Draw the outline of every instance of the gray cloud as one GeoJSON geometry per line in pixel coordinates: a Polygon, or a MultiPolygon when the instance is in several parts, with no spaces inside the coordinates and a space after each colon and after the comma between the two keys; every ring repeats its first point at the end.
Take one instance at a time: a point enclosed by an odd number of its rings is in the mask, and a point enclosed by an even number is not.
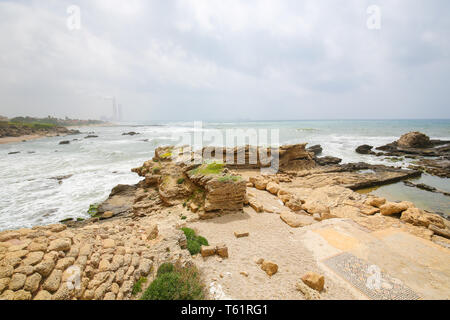
{"type": "Polygon", "coordinates": [[[114,96],[124,105],[126,120],[235,119],[380,118],[450,118],[448,83],[450,72],[450,23],[444,13],[450,9],[450,3],[444,0],[424,1],[416,0],[336,1],[252,0],[248,1],[188,0],[168,1],[120,0],[44,1],[0,1],[0,115],[54,115],[87,118],[110,114],[110,102],[104,96],[114,96]],[[379,5],[382,11],[381,30],[368,30],[366,8],[372,4],[379,5]],[[66,27],[67,6],[77,4],[81,10],[81,30],[71,31],[66,27]]]}

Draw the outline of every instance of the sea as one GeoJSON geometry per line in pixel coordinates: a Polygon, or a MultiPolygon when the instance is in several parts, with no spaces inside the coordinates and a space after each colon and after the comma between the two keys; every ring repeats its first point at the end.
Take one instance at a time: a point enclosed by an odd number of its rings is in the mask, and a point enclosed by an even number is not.
{"type": "MultiPolygon", "coordinates": [[[[309,146],[320,144],[323,149],[322,155],[342,158],[344,163],[364,161],[368,163],[401,166],[406,168],[411,160],[396,162],[378,157],[357,154],[355,150],[358,145],[367,144],[377,147],[397,140],[402,134],[412,131],[420,131],[435,139],[450,140],[450,120],[310,120],[306,121],[250,121],[228,122],[160,122],[125,123],[110,126],[80,127],[81,134],[62,137],[49,137],[23,142],[0,145],[0,230],[13,229],[56,223],[69,218],[89,218],[87,211],[91,204],[98,203],[106,199],[112,188],[118,184],[134,184],[142,179],[130,171],[152,157],[157,146],[178,144],[191,138],[195,145],[200,135],[204,145],[233,145],[227,137],[227,133],[239,132],[239,134],[257,131],[260,145],[308,143],[309,146]],[[69,140],[71,144],[59,145],[62,140],[69,140]],[[122,133],[135,132],[140,134],[129,136],[122,133]],[[98,138],[84,139],[88,135],[94,135],[98,138]]],[[[384,196],[393,201],[409,199],[424,209],[446,215],[450,214],[450,198],[440,194],[436,194],[404,186],[402,182],[366,191],[384,196]]],[[[450,192],[450,179],[424,175],[413,182],[422,182],[444,191],[450,192]]],[[[234,143],[249,144],[249,142],[237,139],[234,143]]]]}

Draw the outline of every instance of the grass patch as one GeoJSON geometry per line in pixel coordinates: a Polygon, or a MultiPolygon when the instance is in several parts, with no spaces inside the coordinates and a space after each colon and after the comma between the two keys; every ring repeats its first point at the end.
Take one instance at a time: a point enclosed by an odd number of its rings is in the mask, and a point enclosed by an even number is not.
{"type": "Polygon", "coordinates": [[[148,288],[144,293],[141,300],[203,300],[205,296],[204,293],[204,286],[201,280],[200,274],[197,268],[193,267],[185,268],[176,268],[173,264],[165,263],[158,270],[158,275],[148,288]],[[163,266],[163,269],[160,271],[163,266]]]}
{"type": "Polygon", "coordinates": [[[182,228],[181,230],[183,231],[186,237],[187,241],[187,248],[191,255],[194,255],[200,253],[201,247],[202,245],[207,246],[209,245],[207,239],[201,236],[197,236],[194,230],[189,228],[182,228]]]}
{"type": "Polygon", "coordinates": [[[158,277],[164,274],[174,272],[175,270],[175,268],[173,264],[168,262],[161,264],[157,271],[157,277],[158,277]]]}
{"type": "Polygon", "coordinates": [[[184,178],[180,178],[177,180],[177,184],[180,185],[184,183],[185,181],[185,179],[184,178]]]}
{"type": "Polygon", "coordinates": [[[147,278],[143,277],[141,277],[133,286],[132,290],[132,294],[133,296],[141,292],[142,292],[142,285],[147,282],[147,278]]]}
{"type": "Polygon", "coordinates": [[[194,169],[189,172],[193,175],[199,174],[206,175],[213,174],[211,175],[216,175],[222,173],[224,168],[224,164],[222,163],[213,162],[208,164],[203,164],[195,169],[194,169]]]}

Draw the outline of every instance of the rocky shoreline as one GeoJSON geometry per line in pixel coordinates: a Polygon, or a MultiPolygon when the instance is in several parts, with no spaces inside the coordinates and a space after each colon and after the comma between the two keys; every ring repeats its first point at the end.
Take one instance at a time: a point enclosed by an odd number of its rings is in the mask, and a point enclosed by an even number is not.
{"type": "MultiPolygon", "coordinates": [[[[401,181],[421,175],[421,171],[361,163],[341,165],[337,158],[317,157],[322,151],[319,145],[307,150],[306,143],[279,147],[279,169],[277,173],[262,175],[260,169],[266,167],[259,157],[255,163],[249,161],[253,147],[249,146],[230,150],[236,155],[242,151],[244,163],[230,162],[214,148],[202,150],[202,164],[196,165],[185,161],[196,157],[188,146],[182,148],[162,147],[156,149],[154,158],[132,170],[144,179],[135,186],[121,185],[114,188],[106,201],[94,208],[91,219],[83,221],[69,221],[63,224],[0,232],[0,299],[17,300],[33,299],[37,300],[92,299],[118,300],[140,298],[132,294],[133,285],[142,278],[155,279],[157,267],[167,261],[180,266],[196,265],[201,271],[208,290],[207,299],[239,298],[244,299],[365,299],[376,294],[355,289],[355,283],[344,281],[325,266],[325,262],[339,254],[351,255],[383,266],[383,271],[394,275],[406,286],[424,299],[449,298],[450,286],[450,250],[450,222],[437,214],[420,209],[410,202],[390,202],[385,199],[358,193],[359,189],[401,181]],[[190,227],[206,236],[211,244],[201,247],[200,254],[191,256],[186,248],[186,237],[182,227],[190,227]],[[79,287],[71,288],[74,272],[79,272],[79,287]],[[408,267],[400,272],[394,262],[408,267]],[[440,288],[427,284],[440,281],[440,288]],[[405,257],[398,250],[408,251],[405,257]],[[222,163],[212,159],[222,158],[222,163]]],[[[412,150],[397,144],[382,148],[398,155],[412,150]]],[[[445,143],[430,142],[441,156],[446,157],[445,143]]],[[[396,285],[381,294],[381,298],[389,298],[396,285]]],[[[429,153],[421,149],[417,156],[429,153]]],[[[273,150],[264,150],[270,157],[273,150]]]]}
{"type": "Polygon", "coordinates": [[[414,160],[410,166],[411,169],[418,170],[440,177],[450,178],[450,141],[440,140],[433,140],[424,134],[419,132],[411,132],[404,135],[398,140],[386,145],[377,147],[376,148],[379,152],[371,151],[375,147],[368,145],[364,145],[360,146],[356,149],[356,153],[373,155],[379,157],[393,157],[394,160],[399,160],[404,157],[405,158],[414,160]]]}
{"type": "Polygon", "coordinates": [[[18,124],[12,123],[4,122],[0,124],[0,143],[8,143],[19,142],[23,140],[27,140],[36,139],[42,137],[71,135],[80,133],[78,130],[70,129],[61,126],[45,125],[32,125],[18,124]]]}

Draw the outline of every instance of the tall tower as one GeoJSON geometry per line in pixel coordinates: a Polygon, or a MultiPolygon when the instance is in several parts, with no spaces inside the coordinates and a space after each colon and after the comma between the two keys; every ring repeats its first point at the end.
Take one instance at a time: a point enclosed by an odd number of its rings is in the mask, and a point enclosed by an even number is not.
{"type": "Polygon", "coordinates": [[[113,106],[112,120],[115,120],[113,121],[117,120],[118,113],[117,110],[116,99],[117,98],[113,97],[113,103],[112,108],[113,106]]]}

